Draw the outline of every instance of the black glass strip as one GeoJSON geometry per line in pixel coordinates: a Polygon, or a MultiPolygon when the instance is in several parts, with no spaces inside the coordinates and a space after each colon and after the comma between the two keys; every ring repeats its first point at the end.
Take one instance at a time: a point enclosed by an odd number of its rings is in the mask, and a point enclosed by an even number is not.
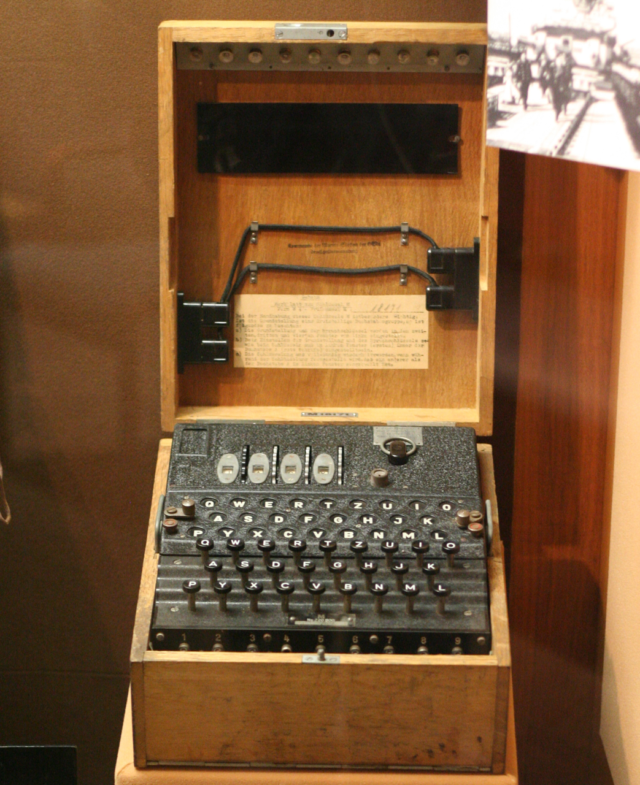
{"type": "Polygon", "coordinates": [[[389,104],[199,103],[198,108],[198,169],[199,173],[253,174],[456,174],[458,170],[458,143],[459,107],[454,104],[389,104]]]}

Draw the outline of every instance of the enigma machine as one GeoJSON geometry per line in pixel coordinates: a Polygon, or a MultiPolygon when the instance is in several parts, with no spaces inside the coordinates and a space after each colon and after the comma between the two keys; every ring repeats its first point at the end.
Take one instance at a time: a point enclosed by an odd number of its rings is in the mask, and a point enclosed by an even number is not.
{"type": "Polygon", "coordinates": [[[160,27],[160,230],[163,429],[174,437],[161,441],[132,651],[132,698],[136,765],[272,768],[336,770],[413,770],[503,775],[509,707],[510,659],[502,555],[491,448],[481,441],[492,429],[497,193],[497,155],[484,147],[486,30],[483,25],[249,22],[166,22],[160,27]]]}

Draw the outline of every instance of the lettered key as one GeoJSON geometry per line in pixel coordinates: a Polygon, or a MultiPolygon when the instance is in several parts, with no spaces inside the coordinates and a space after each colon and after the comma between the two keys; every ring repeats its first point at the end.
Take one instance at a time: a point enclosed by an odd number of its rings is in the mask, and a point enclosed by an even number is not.
{"type": "Polygon", "coordinates": [[[388,592],[388,588],[385,583],[379,582],[373,582],[370,591],[374,597],[374,610],[376,614],[381,614],[383,610],[383,601],[384,597],[388,592]]]}
{"type": "Polygon", "coordinates": [[[320,612],[320,602],[322,594],[325,592],[325,588],[324,584],[318,581],[310,581],[308,591],[312,596],[313,600],[313,604],[312,611],[317,614],[321,613],[320,612]]]}
{"type": "Polygon", "coordinates": [[[188,607],[190,612],[196,612],[196,595],[201,589],[201,585],[199,581],[195,580],[184,580],[182,586],[182,590],[186,593],[188,601],[188,607]]]}
{"type": "Polygon", "coordinates": [[[245,588],[245,592],[249,595],[250,603],[250,609],[253,613],[258,611],[258,598],[263,590],[263,586],[261,582],[253,580],[249,580],[245,588]]]}
{"type": "Polygon", "coordinates": [[[346,582],[341,584],[340,590],[339,590],[343,597],[343,612],[346,614],[350,614],[352,610],[352,598],[357,592],[357,588],[356,584],[350,582],[346,582]]]}
{"type": "Polygon", "coordinates": [[[417,583],[404,583],[401,590],[403,595],[406,597],[406,612],[408,615],[412,615],[414,611],[414,602],[419,593],[419,587],[417,583]]]}
{"type": "Polygon", "coordinates": [[[276,583],[275,588],[281,599],[281,604],[282,610],[286,615],[289,611],[289,600],[291,595],[295,589],[294,584],[290,581],[283,581],[276,583]]]}
{"type": "Polygon", "coordinates": [[[232,585],[230,581],[226,580],[218,580],[213,587],[218,598],[219,608],[221,612],[227,612],[227,595],[232,591],[232,585]]]}

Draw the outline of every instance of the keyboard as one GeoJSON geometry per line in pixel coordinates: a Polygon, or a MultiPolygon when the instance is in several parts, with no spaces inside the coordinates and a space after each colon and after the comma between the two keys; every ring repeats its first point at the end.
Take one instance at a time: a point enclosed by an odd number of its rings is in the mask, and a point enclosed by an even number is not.
{"type": "Polygon", "coordinates": [[[322,657],[335,653],[422,654],[487,654],[491,649],[487,561],[490,531],[480,490],[475,431],[471,428],[447,426],[278,425],[255,422],[205,422],[175,427],[166,493],[159,508],[155,539],[159,562],[150,644],[154,650],[300,652],[322,657]]]}

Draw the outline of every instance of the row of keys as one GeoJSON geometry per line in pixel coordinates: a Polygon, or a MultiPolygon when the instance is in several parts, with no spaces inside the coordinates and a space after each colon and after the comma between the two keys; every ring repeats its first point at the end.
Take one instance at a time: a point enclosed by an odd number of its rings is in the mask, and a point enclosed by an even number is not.
{"type": "MultiPolygon", "coordinates": [[[[258,600],[264,589],[264,585],[260,580],[247,579],[242,581],[242,588],[249,600],[249,607],[252,612],[259,612],[258,600]]],[[[304,588],[312,602],[312,613],[321,614],[321,599],[326,590],[325,584],[321,581],[310,580],[304,583],[304,588]]],[[[418,582],[403,582],[398,586],[399,590],[406,599],[405,612],[411,615],[416,611],[415,602],[420,593],[420,586],[418,582]]],[[[374,613],[383,614],[383,601],[389,590],[388,584],[381,581],[372,581],[367,588],[374,601],[374,613]]],[[[233,588],[231,580],[217,580],[212,583],[212,588],[218,599],[218,609],[225,614],[228,610],[227,599],[233,588]]],[[[353,611],[353,598],[359,590],[357,584],[352,582],[340,582],[336,589],[343,596],[343,612],[350,615],[353,611]]],[[[281,606],[284,613],[289,613],[290,597],[296,591],[293,581],[279,580],[274,583],[274,588],[281,599],[281,606]]],[[[451,589],[444,584],[434,582],[429,588],[437,603],[436,611],[440,616],[446,613],[445,599],[451,595],[451,589]]],[[[196,597],[202,588],[201,581],[194,579],[183,580],[182,588],[187,597],[189,610],[193,613],[197,611],[196,597]]]]}
{"type": "MultiPolygon", "coordinates": [[[[353,529],[344,529],[334,534],[336,540],[349,544],[358,539],[364,539],[376,543],[396,538],[404,542],[411,542],[422,539],[420,533],[412,529],[405,529],[391,537],[385,530],[377,529],[366,531],[357,531],[353,529]]],[[[313,542],[320,542],[327,538],[327,531],[321,528],[312,528],[305,532],[290,528],[284,528],[278,531],[275,537],[266,528],[249,528],[246,534],[250,542],[265,539],[278,539],[284,543],[300,537],[307,537],[313,542]]],[[[221,539],[226,540],[232,537],[240,536],[233,527],[222,527],[214,533],[209,533],[202,527],[195,526],[188,529],[187,534],[191,537],[198,538],[204,536],[211,539],[221,539]]],[[[429,539],[436,543],[441,543],[449,539],[453,539],[452,533],[439,529],[433,529],[428,532],[429,539]]],[[[471,534],[479,539],[483,536],[483,526],[479,525],[471,534]]],[[[469,542],[468,537],[462,536],[460,542],[469,542]]],[[[177,528],[172,527],[167,533],[173,533],[177,528]]]]}
{"type": "MultiPolygon", "coordinates": [[[[350,550],[356,560],[358,566],[362,566],[364,556],[369,550],[369,543],[363,539],[356,539],[350,542],[350,550]]],[[[455,557],[460,551],[460,544],[452,540],[445,540],[441,545],[441,552],[447,559],[450,568],[454,567],[455,557]]],[[[242,538],[230,537],[226,542],[226,549],[231,554],[234,564],[238,562],[240,555],[245,548],[245,542],[242,538]]],[[[288,541],[288,548],[297,565],[307,549],[307,543],[304,539],[295,538],[288,541]]],[[[380,545],[380,550],[386,561],[387,566],[391,566],[392,561],[399,549],[399,543],[393,540],[384,540],[380,545]]],[[[196,548],[200,553],[205,567],[209,560],[209,555],[216,545],[213,539],[201,537],[196,541],[196,548]]],[[[424,556],[430,551],[430,544],[425,540],[414,540],[411,544],[411,550],[415,554],[418,566],[422,567],[424,556]]],[[[330,568],[331,559],[338,546],[336,541],[331,539],[324,539],[319,542],[319,550],[324,556],[326,565],[330,568]]],[[[265,538],[258,541],[257,546],[263,557],[264,562],[268,567],[268,560],[276,548],[275,540],[269,538],[265,538]]]]}
{"type": "MultiPolygon", "coordinates": [[[[366,512],[354,518],[361,525],[372,525],[382,522],[387,522],[395,526],[413,522],[426,526],[434,526],[439,522],[434,516],[424,515],[416,519],[402,514],[394,514],[388,517],[377,516],[366,512]]],[[[282,513],[271,513],[266,520],[271,523],[279,525],[295,522],[305,525],[310,525],[324,519],[320,516],[310,512],[297,515],[289,515],[282,513]]],[[[235,520],[240,523],[249,524],[256,523],[263,517],[258,514],[251,512],[241,513],[234,517],[222,512],[217,511],[210,514],[208,519],[214,523],[221,523],[229,519],[235,520]]],[[[345,524],[354,516],[349,516],[342,513],[333,513],[324,518],[325,522],[337,525],[345,524]]]]}
{"type": "MultiPolygon", "coordinates": [[[[340,592],[344,582],[344,577],[350,567],[348,560],[329,560],[328,570],[333,579],[335,590],[340,592]]],[[[407,561],[391,560],[385,564],[394,579],[397,587],[401,591],[403,583],[413,564],[407,561]]],[[[316,561],[308,559],[300,559],[295,564],[294,574],[300,575],[304,586],[307,590],[316,570],[316,561]]],[[[441,571],[438,561],[427,561],[421,560],[416,562],[416,566],[426,578],[429,589],[433,589],[435,580],[441,571]]],[[[287,567],[286,560],[272,559],[267,561],[265,566],[267,574],[271,577],[274,587],[277,588],[282,579],[287,567]]],[[[363,560],[356,566],[364,578],[365,586],[370,590],[379,570],[379,564],[374,560],[363,560]]],[[[246,559],[233,562],[236,575],[240,576],[242,585],[246,586],[250,576],[254,570],[254,563],[246,559]]],[[[224,567],[222,560],[210,559],[203,566],[209,577],[212,587],[222,577],[221,573],[224,567]]],[[[449,565],[452,570],[454,565],[449,565]]]]}

